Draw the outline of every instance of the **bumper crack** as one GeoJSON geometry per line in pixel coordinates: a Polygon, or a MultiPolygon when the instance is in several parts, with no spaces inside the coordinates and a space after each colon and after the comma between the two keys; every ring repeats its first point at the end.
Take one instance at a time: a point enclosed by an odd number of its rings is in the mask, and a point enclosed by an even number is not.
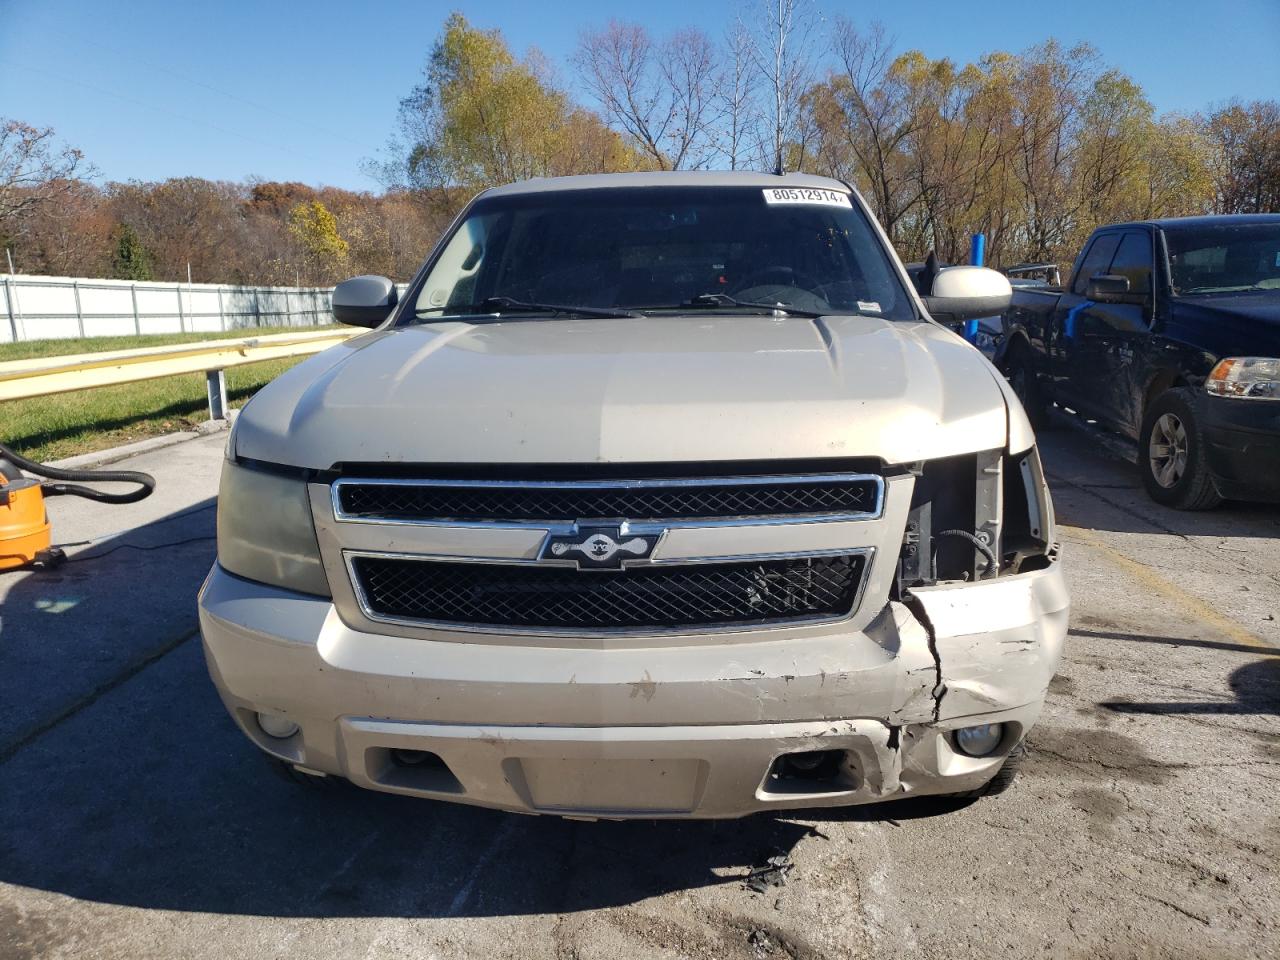
{"type": "Polygon", "coordinates": [[[923,603],[915,596],[908,592],[903,599],[903,603],[916,618],[926,632],[928,648],[934,661],[936,682],[931,692],[933,703],[933,720],[935,724],[939,719],[942,700],[947,691],[942,672],[942,665],[937,646],[936,632],[923,603]]]}

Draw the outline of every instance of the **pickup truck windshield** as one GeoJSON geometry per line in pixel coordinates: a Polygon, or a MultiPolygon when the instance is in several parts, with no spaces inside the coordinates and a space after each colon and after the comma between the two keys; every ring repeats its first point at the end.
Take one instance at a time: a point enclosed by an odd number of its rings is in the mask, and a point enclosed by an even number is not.
{"type": "Polygon", "coordinates": [[[737,187],[656,187],[549,191],[479,199],[451,235],[417,291],[413,310],[402,322],[411,323],[482,314],[572,316],[576,307],[586,314],[666,310],[733,311],[764,309],[775,303],[799,313],[857,313],[897,320],[916,320],[916,312],[870,224],[845,193],[827,190],[768,189],[737,187]],[[505,301],[519,306],[494,309],[505,301]]]}
{"type": "Polygon", "coordinates": [[[1260,290],[1280,290],[1280,224],[1244,224],[1240,225],[1166,231],[1172,289],[1175,296],[1199,296],[1260,290]]]}

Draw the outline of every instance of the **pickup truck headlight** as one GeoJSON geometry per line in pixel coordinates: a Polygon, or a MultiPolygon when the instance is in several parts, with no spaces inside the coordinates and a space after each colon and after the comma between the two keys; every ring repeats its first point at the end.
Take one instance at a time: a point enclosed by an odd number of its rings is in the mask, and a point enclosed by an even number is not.
{"type": "Polygon", "coordinates": [[[1280,359],[1263,357],[1233,357],[1222,360],[1214,367],[1206,381],[1205,388],[1210,395],[1240,399],[1280,399],[1280,359]]]}
{"type": "Polygon", "coordinates": [[[219,564],[230,573],[248,579],[314,595],[330,596],[330,590],[322,564],[312,519],[306,484],[302,479],[257,470],[226,460],[223,465],[217,507],[217,551],[219,564]]]}

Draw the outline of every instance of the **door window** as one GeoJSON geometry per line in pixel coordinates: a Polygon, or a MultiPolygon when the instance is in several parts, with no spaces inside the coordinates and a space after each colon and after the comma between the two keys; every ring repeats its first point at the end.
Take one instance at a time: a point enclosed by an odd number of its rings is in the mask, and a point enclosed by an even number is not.
{"type": "Polygon", "coordinates": [[[1086,253],[1077,274],[1071,292],[1080,295],[1085,295],[1088,282],[1093,276],[1105,273],[1115,254],[1120,241],[1120,234],[1111,233],[1096,237],[1086,253]]]}
{"type": "Polygon", "coordinates": [[[1144,232],[1130,231],[1124,234],[1110,267],[1109,273],[1125,277],[1129,280],[1129,293],[1134,294],[1150,294],[1152,265],[1153,258],[1151,237],[1144,232]]]}

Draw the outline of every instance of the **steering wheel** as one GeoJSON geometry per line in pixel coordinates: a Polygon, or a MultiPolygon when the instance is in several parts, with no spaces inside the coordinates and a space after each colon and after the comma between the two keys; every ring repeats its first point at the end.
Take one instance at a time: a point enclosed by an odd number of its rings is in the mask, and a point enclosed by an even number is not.
{"type": "Polygon", "coordinates": [[[788,267],[771,267],[748,277],[733,289],[729,295],[743,301],[766,303],[779,303],[799,309],[828,313],[832,308],[823,295],[815,291],[821,287],[808,275],[788,267]]]}
{"type": "Polygon", "coordinates": [[[787,266],[771,266],[748,276],[729,291],[730,295],[743,299],[754,299],[743,295],[751,289],[761,287],[793,287],[805,292],[811,292],[819,285],[813,277],[787,266]]]}

